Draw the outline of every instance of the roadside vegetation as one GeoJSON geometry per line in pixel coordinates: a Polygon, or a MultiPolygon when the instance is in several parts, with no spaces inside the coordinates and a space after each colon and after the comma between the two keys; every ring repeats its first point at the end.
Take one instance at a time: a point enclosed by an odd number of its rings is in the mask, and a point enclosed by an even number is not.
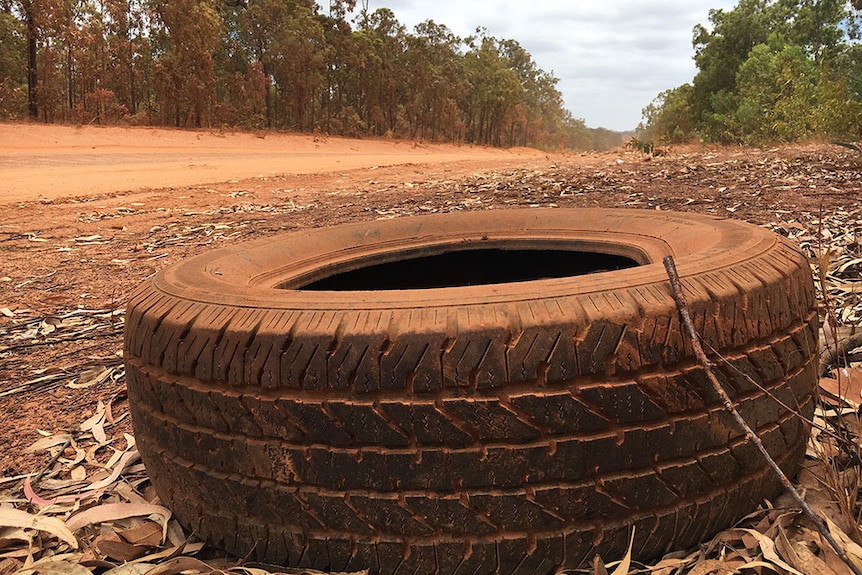
{"type": "Polygon", "coordinates": [[[356,137],[373,136],[505,146],[608,148],[622,144],[622,135],[604,129],[592,130],[565,110],[555,76],[541,69],[518,41],[493,37],[480,28],[471,37],[459,38],[443,24],[428,20],[408,31],[388,7],[371,11],[352,0],[333,0],[323,9],[313,0],[0,0],[0,119],[30,118],[44,122],[134,124],[186,127],[236,127],[248,129],[273,129],[356,137]]]}
{"type": "Polygon", "coordinates": [[[815,139],[854,142],[862,135],[862,46],[859,36],[862,19],[862,0],[741,0],[732,11],[712,10],[709,17],[710,26],[696,25],[693,35],[694,58],[698,71],[692,82],[662,92],[644,109],[639,134],[641,140],[658,143],[703,142],[756,145],[799,142],[815,139]]]}

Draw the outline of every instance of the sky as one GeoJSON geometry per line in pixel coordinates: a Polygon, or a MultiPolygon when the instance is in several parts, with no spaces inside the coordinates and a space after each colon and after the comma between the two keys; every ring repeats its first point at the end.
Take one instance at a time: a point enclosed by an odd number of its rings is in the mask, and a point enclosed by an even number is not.
{"type": "Polygon", "coordinates": [[[708,14],[711,8],[730,10],[737,4],[736,0],[390,0],[367,0],[369,12],[384,7],[391,9],[399,21],[411,32],[415,25],[429,19],[446,26],[455,34],[463,37],[473,34],[477,27],[484,27],[490,36],[516,40],[531,54],[538,67],[559,78],[558,88],[563,95],[565,106],[575,118],[583,119],[588,127],[623,131],[635,129],[641,120],[641,110],[661,92],[691,81],[697,71],[693,61],[692,30],[697,23],[709,26],[708,14]]]}

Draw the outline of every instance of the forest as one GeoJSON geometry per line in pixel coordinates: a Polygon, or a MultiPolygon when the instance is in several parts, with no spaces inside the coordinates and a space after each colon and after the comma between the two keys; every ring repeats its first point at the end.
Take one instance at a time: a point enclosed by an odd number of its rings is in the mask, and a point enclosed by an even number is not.
{"type": "MultiPolygon", "coordinates": [[[[468,38],[457,37],[444,24],[428,20],[408,31],[390,8],[368,11],[367,0],[330,0],[323,9],[315,0],[0,0],[0,119],[81,124],[110,124],[278,130],[359,137],[380,137],[550,149],[606,149],[621,144],[622,134],[588,127],[565,109],[554,75],[543,70],[516,40],[493,37],[480,28],[468,38]]],[[[664,91],[645,107],[637,138],[652,145],[696,141],[751,144],[828,139],[855,141],[862,135],[862,0],[740,0],[733,10],[711,9],[708,22],[693,29],[693,58],[698,70],[692,82],[664,91]]]]}
{"type": "Polygon", "coordinates": [[[862,137],[862,43],[859,36],[862,19],[862,0],[741,0],[732,11],[710,10],[709,26],[697,25],[693,32],[694,59],[698,70],[692,82],[662,92],[644,110],[638,136],[641,140],[655,144],[694,141],[756,145],[817,140],[842,142],[851,145],[862,137]]]}
{"type": "Polygon", "coordinates": [[[426,20],[409,32],[390,9],[367,10],[367,1],[357,8],[355,0],[331,0],[324,9],[312,0],[0,0],[0,118],[80,124],[119,124],[280,130],[361,137],[387,137],[506,146],[605,148],[620,144],[620,133],[588,128],[565,109],[555,76],[542,70],[517,40],[494,38],[480,28],[469,38],[456,37],[445,25],[426,20]]]}

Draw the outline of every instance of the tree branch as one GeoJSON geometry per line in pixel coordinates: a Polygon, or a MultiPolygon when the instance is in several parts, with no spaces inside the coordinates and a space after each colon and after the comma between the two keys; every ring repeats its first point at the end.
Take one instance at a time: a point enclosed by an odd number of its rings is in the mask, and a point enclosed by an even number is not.
{"type": "Polygon", "coordinates": [[[825,374],[829,369],[835,366],[850,352],[858,348],[862,347],[862,332],[839,341],[835,342],[827,342],[827,344],[821,352],[820,357],[819,367],[821,375],[825,374]]]}
{"type": "Polygon", "coordinates": [[[862,571],[851,561],[845,549],[834,539],[825,523],[811,508],[794,487],[787,476],[768,452],[760,439],[734,406],[732,401],[716,377],[712,368],[712,364],[707,357],[694,328],[673,257],[667,255],[664,259],[664,265],[671,283],[674,298],[685,330],[691,341],[697,359],[703,367],[706,375],[722,402],[724,407],[733,417],[739,426],[744,432],[747,440],[755,445],[774,472],[786,490],[794,499],[802,510],[804,515],[814,524],[820,533],[829,543],[838,555],[855,575],[862,575],[862,571]]]}

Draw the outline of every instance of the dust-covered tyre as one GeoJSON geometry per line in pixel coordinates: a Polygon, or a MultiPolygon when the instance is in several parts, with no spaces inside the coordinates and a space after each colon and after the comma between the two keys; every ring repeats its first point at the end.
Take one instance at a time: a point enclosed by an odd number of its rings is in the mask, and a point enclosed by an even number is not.
{"type": "Polygon", "coordinates": [[[205,253],[169,268],[139,288],[126,309],[125,358],[137,444],[158,493],[183,525],[231,553],[277,564],[338,571],[368,568],[373,573],[546,573],[623,553],[634,529],[634,556],[643,559],[695,544],[745,515],[779,487],[767,466],[720,405],[682,332],[661,258],[675,257],[697,330],[716,360],[718,377],[778,463],[791,473],[804,454],[808,431],[798,416],[812,414],[817,366],[817,319],[811,274],[806,259],[786,240],[753,225],[691,214],[604,209],[534,209],[442,214],[287,233],[205,253]]]}

